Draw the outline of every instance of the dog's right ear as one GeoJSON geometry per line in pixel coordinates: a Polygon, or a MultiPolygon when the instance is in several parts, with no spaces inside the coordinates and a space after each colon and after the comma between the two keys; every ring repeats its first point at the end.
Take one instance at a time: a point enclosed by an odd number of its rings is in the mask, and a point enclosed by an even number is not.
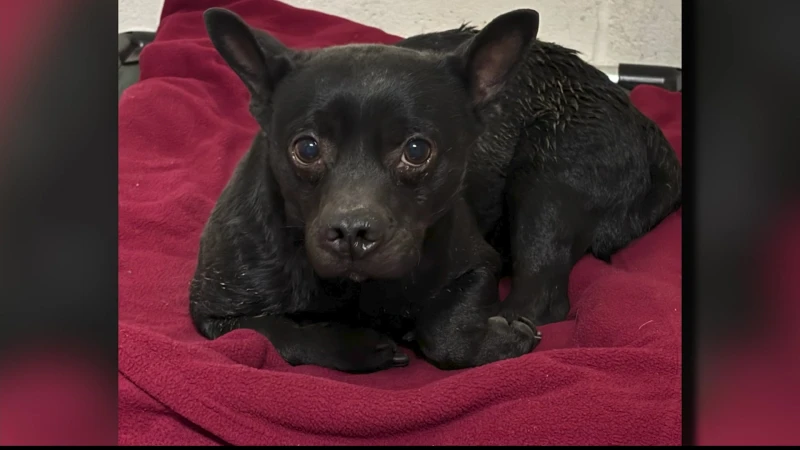
{"type": "Polygon", "coordinates": [[[293,52],[272,36],[265,32],[259,31],[257,36],[255,31],[233,12],[223,8],[210,8],[204,14],[204,20],[207,32],[213,45],[226,62],[245,84],[253,97],[266,100],[270,96],[278,82],[291,70],[293,52]]]}
{"type": "Polygon", "coordinates": [[[518,9],[503,14],[490,21],[479,33],[456,52],[457,65],[466,76],[474,103],[481,105],[493,100],[510,79],[514,70],[524,58],[527,51],[536,39],[539,27],[539,13],[531,9],[518,9]]]}

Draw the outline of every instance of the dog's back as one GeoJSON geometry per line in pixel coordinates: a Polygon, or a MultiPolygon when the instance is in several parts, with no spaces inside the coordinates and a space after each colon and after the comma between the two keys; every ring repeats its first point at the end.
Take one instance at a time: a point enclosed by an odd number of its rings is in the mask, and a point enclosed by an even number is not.
{"type": "Polygon", "coordinates": [[[505,100],[510,107],[495,120],[508,121],[516,119],[521,131],[508,176],[519,167],[539,168],[534,177],[552,179],[573,189],[589,211],[595,213],[597,219],[590,250],[605,261],[615,252],[651,229],[681,204],[681,168],[675,153],[658,126],[640,112],[631,102],[628,93],[609,79],[606,74],[581,59],[577,52],[552,43],[538,42],[506,93],[505,100]]]}
{"type": "MultiPolygon", "coordinates": [[[[504,235],[508,183],[517,180],[555,182],[567,187],[593,216],[591,250],[597,256],[606,260],[615,252],[651,229],[679,206],[681,201],[681,168],[675,153],[659,128],[632,104],[627,93],[598,69],[582,60],[576,51],[552,43],[537,41],[498,102],[489,110],[483,112],[486,128],[473,152],[465,196],[477,213],[481,227],[486,233],[504,235]]],[[[453,51],[477,34],[476,28],[463,26],[457,29],[419,35],[400,41],[397,45],[418,49],[448,52],[453,51]]]]}
{"type": "Polygon", "coordinates": [[[419,50],[426,50],[448,52],[455,51],[458,47],[477,34],[479,30],[474,27],[465,24],[458,28],[439,32],[426,33],[412,36],[399,41],[394,45],[419,50]]]}

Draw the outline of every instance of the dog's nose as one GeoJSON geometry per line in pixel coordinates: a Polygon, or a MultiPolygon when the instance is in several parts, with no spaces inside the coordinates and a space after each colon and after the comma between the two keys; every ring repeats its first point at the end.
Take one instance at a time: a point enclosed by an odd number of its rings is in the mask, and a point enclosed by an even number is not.
{"type": "Polygon", "coordinates": [[[332,250],[342,255],[349,256],[353,259],[359,259],[375,249],[379,244],[383,236],[383,227],[375,219],[364,217],[347,217],[335,221],[329,226],[325,239],[332,250]]]}

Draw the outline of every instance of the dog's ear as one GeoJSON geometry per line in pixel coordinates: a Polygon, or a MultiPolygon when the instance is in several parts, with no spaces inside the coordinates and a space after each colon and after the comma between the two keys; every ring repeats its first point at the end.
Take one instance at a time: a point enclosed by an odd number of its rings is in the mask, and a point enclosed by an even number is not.
{"type": "Polygon", "coordinates": [[[210,8],[204,14],[204,21],[211,42],[226,62],[241,79],[255,98],[267,99],[277,84],[292,68],[292,59],[293,51],[286,47],[274,37],[263,31],[255,31],[237,15],[231,11],[221,8],[210,8]]]}
{"type": "Polygon", "coordinates": [[[490,101],[499,93],[536,38],[539,26],[539,13],[530,9],[519,9],[498,16],[486,25],[478,34],[459,49],[456,54],[457,62],[466,77],[473,100],[477,106],[490,101]]]}

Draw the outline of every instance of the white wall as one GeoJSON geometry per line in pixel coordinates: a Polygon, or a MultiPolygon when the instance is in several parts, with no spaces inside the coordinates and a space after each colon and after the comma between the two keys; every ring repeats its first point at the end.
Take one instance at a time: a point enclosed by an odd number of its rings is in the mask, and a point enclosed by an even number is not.
{"type": "MultiPolygon", "coordinates": [[[[580,50],[585,59],[596,65],[611,65],[619,63],[637,63],[681,66],[681,0],[430,0],[284,0],[289,4],[303,8],[314,9],[380,28],[392,34],[403,36],[455,27],[466,21],[479,26],[496,16],[509,10],[523,7],[537,9],[541,17],[539,38],[580,50]]],[[[119,32],[133,30],[156,30],[163,0],[119,0],[119,32]]]]}

